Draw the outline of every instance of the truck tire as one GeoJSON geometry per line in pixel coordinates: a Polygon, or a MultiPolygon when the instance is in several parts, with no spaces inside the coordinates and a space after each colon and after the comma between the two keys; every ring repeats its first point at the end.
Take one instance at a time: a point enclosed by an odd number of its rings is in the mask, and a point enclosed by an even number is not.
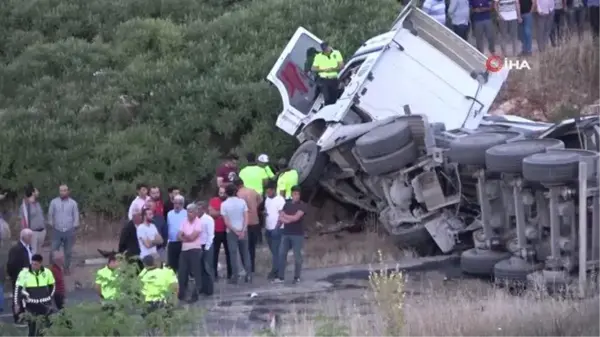
{"type": "Polygon", "coordinates": [[[539,182],[543,184],[560,184],[578,180],[580,155],[576,153],[565,151],[556,151],[552,152],[538,153],[524,158],[522,166],[523,176],[526,180],[534,182],[539,182]]]}
{"type": "Polygon", "coordinates": [[[597,176],[598,172],[598,159],[600,156],[600,154],[597,152],[589,150],[578,149],[574,149],[568,148],[570,149],[551,149],[547,152],[567,152],[576,153],[580,155],[580,161],[586,162],[588,170],[588,180],[595,180],[597,176]]]}
{"type": "Polygon", "coordinates": [[[512,253],[506,252],[502,252],[473,248],[465,251],[461,254],[460,265],[462,272],[466,274],[487,277],[492,277],[494,272],[494,267],[498,262],[510,257],[512,253]]]}
{"type": "Polygon", "coordinates": [[[418,159],[417,148],[415,143],[411,141],[410,143],[398,150],[387,155],[373,159],[361,158],[361,161],[365,171],[367,174],[375,176],[395,171],[401,169],[414,162],[418,159]]]}
{"type": "Polygon", "coordinates": [[[521,134],[514,132],[490,131],[486,131],[484,132],[476,133],[459,138],[451,142],[447,154],[450,162],[452,162],[464,165],[475,165],[483,167],[485,166],[485,156],[486,150],[496,145],[507,143],[510,140],[519,137],[521,134]]]}
{"type": "Polygon", "coordinates": [[[320,177],[322,174],[327,163],[327,155],[321,152],[315,141],[309,140],[300,145],[296,150],[290,159],[289,164],[290,167],[298,171],[298,183],[305,187],[311,188],[317,185],[320,177]]]}
{"type": "Polygon", "coordinates": [[[401,250],[410,249],[414,250],[421,256],[433,255],[432,253],[436,250],[437,246],[435,242],[425,227],[420,225],[416,225],[402,231],[390,235],[395,246],[401,250]]]}
{"type": "Polygon", "coordinates": [[[527,276],[532,273],[539,270],[543,267],[543,264],[539,264],[531,263],[519,258],[513,256],[497,263],[494,267],[494,282],[499,285],[518,286],[526,286],[527,282],[527,276]]]}
{"type": "Polygon", "coordinates": [[[502,173],[511,173],[518,174],[522,173],[522,162],[525,157],[533,154],[545,152],[550,149],[560,149],[565,147],[564,143],[557,139],[531,139],[529,140],[521,140],[494,146],[486,151],[486,167],[488,171],[502,173]]]}
{"type": "Polygon", "coordinates": [[[408,123],[403,121],[395,121],[395,122],[377,127],[358,138],[355,144],[356,152],[363,158],[371,159],[388,155],[405,146],[412,140],[412,136],[408,123]]]}

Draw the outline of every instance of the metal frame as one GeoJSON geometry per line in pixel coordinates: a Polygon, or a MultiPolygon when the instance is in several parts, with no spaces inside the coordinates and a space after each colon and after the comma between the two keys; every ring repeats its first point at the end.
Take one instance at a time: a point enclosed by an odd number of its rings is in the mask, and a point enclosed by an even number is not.
{"type": "Polygon", "coordinates": [[[598,268],[599,264],[600,249],[599,244],[600,239],[599,235],[600,219],[600,158],[597,163],[597,177],[596,186],[592,189],[588,188],[588,164],[582,161],[579,164],[579,183],[578,187],[579,191],[578,195],[579,219],[579,252],[578,281],[578,294],[580,298],[585,298],[586,294],[588,280],[587,275],[588,270],[598,268]],[[593,193],[592,218],[592,236],[591,259],[588,259],[588,225],[587,211],[588,213],[587,200],[591,192],[593,193]]]}

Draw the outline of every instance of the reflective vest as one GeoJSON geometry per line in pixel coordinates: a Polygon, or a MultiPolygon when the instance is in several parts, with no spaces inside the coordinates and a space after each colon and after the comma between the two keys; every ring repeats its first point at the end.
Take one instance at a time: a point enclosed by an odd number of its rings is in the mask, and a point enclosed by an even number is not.
{"type": "MultiPolygon", "coordinates": [[[[341,53],[337,50],[333,50],[328,56],[321,52],[316,55],[313,62],[313,66],[320,69],[327,68],[336,68],[339,62],[342,62],[343,60],[341,53]]],[[[318,76],[326,79],[337,78],[339,70],[333,70],[331,71],[318,71],[318,76]]]]}
{"type": "Polygon", "coordinates": [[[96,276],[95,283],[100,286],[102,298],[106,300],[112,300],[116,298],[118,293],[116,284],[117,278],[116,271],[111,269],[107,265],[105,267],[97,271],[96,276]]]}
{"type": "Polygon", "coordinates": [[[146,302],[150,302],[163,301],[167,300],[171,292],[171,285],[176,282],[176,277],[174,272],[169,268],[155,268],[153,269],[145,269],[140,273],[140,277],[142,284],[142,288],[141,292],[146,302]]]}
{"type": "Polygon", "coordinates": [[[252,166],[247,166],[242,169],[239,174],[239,178],[243,181],[245,187],[255,190],[258,194],[263,195],[264,186],[264,179],[268,179],[274,177],[273,172],[268,168],[261,167],[257,165],[250,165],[252,166]]]}
{"type": "Polygon", "coordinates": [[[284,199],[291,199],[291,191],[292,187],[298,185],[298,178],[299,180],[298,172],[294,169],[290,169],[290,170],[283,172],[279,177],[277,181],[277,194],[280,194],[280,191],[285,190],[285,194],[284,199]]]}
{"type": "Polygon", "coordinates": [[[39,271],[34,271],[29,268],[24,268],[19,274],[15,286],[15,302],[17,303],[20,298],[26,303],[35,304],[46,304],[51,302],[54,291],[55,280],[52,273],[49,269],[42,267],[39,271]]]}

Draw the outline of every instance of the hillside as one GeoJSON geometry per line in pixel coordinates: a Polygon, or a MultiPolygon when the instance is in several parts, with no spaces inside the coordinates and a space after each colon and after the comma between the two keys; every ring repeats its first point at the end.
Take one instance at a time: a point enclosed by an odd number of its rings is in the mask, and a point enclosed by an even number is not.
{"type": "Polygon", "coordinates": [[[269,153],[273,158],[290,154],[294,141],[274,128],[274,121],[280,109],[279,94],[263,79],[288,40],[299,24],[327,39],[344,53],[348,53],[373,34],[389,27],[399,8],[396,0],[365,1],[361,0],[169,0],[5,0],[0,5],[0,43],[3,47],[0,56],[0,187],[19,193],[29,180],[39,187],[42,195],[52,195],[60,182],[68,183],[85,210],[121,213],[124,200],[132,195],[136,183],[146,182],[163,186],[174,184],[198,190],[209,180],[220,157],[231,150],[241,154],[249,150],[269,153]]]}

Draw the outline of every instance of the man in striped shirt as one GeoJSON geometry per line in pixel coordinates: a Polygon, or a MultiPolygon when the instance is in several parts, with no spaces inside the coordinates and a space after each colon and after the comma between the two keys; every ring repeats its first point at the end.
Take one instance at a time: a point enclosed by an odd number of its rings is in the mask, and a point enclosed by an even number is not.
{"type": "Polygon", "coordinates": [[[425,0],[422,7],[422,10],[437,21],[443,25],[447,24],[446,23],[446,6],[444,0],[425,0]]]}

